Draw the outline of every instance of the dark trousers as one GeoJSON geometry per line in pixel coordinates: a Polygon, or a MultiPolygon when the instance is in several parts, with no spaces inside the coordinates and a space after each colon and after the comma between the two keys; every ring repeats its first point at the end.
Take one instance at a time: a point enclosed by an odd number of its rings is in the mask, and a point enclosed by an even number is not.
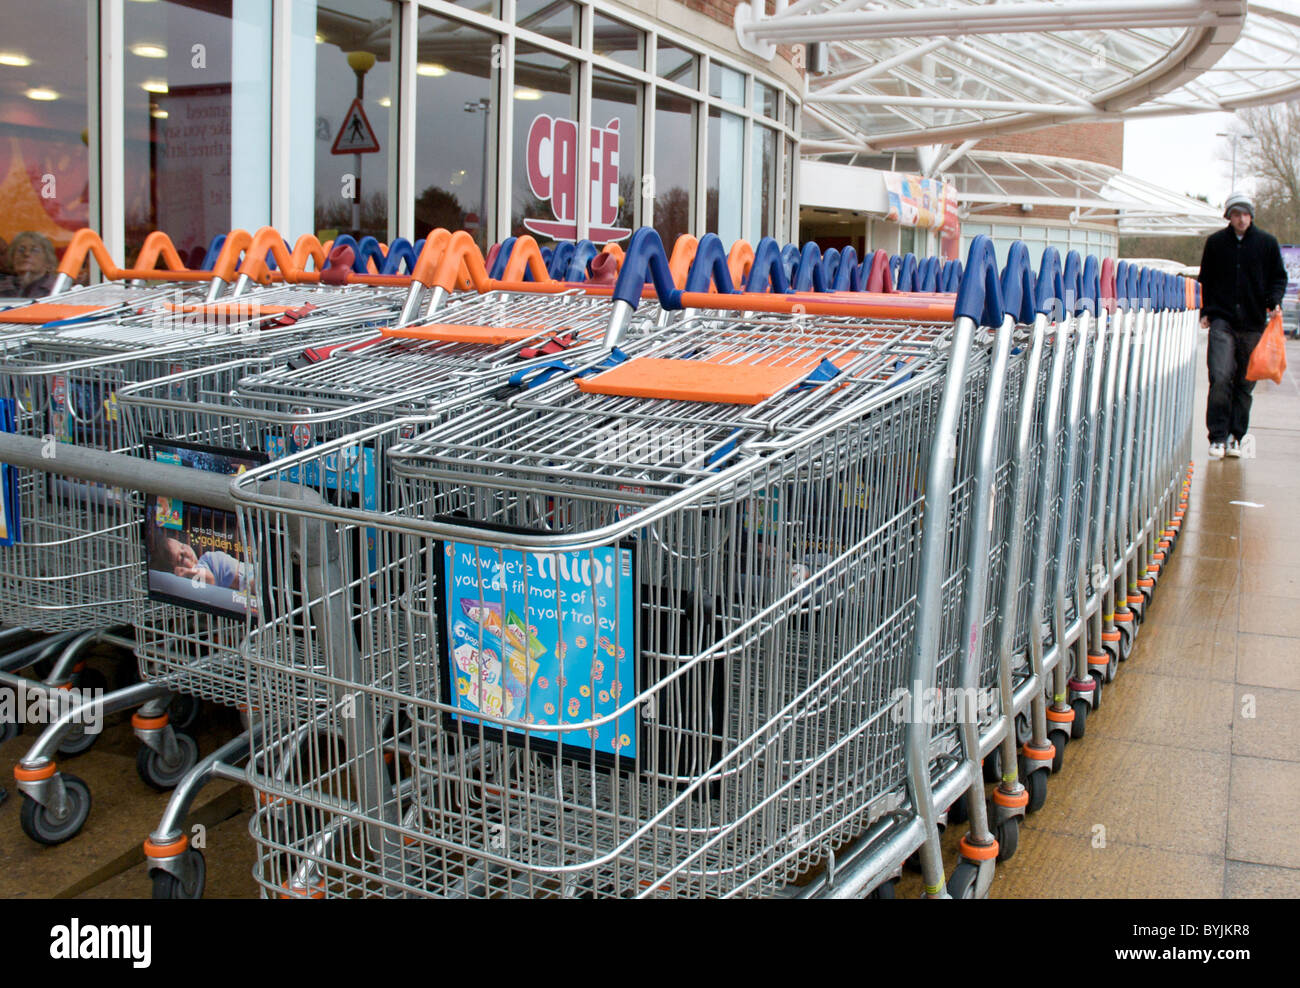
{"type": "Polygon", "coordinates": [[[1210,325],[1208,341],[1209,388],[1206,422],[1210,443],[1226,443],[1231,437],[1239,440],[1247,434],[1254,382],[1244,379],[1251,353],[1261,338],[1262,331],[1237,331],[1224,319],[1212,319],[1210,325]]]}

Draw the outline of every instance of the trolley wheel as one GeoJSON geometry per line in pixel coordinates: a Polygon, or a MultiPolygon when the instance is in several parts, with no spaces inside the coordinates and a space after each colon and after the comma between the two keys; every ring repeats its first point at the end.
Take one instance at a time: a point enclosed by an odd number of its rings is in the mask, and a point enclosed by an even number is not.
{"type": "Polygon", "coordinates": [[[1094,695],[1092,705],[1093,712],[1097,712],[1101,709],[1103,697],[1103,687],[1105,680],[1104,675],[1097,673],[1092,673],[1091,677],[1094,684],[1094,695]]]}
{"type": "Polygon", "coordinates": [[[1060,772],[1063,768],[1065,749],[1069,736],[1065,730],[1057,729],[1048,733],[1048,740],[1055,746],[1055,752],[1052,763],[1053,774],[1060,772]]]}
{"type": "Polygon", "coordinates": [[[1034,813],[1041,809],[1046,802],[1048,786],[1048,773],[1046,769],[1038,769],[1028,774],[1023,781],[1028,793],[1028,802],[1026,808],[1027,813],[1034,813]]]}
{"type": "Polygon", "coordinates": [[[868,899],[895,899],[896,895],[897,879],[891,879],[882,883],[873,889],[864,897],[868,899]]]}
{"type": "Polygon", "coordinates": [[[25,834],[33,841],[48,846],[58,845],[76,836],[84,826],[91,810],[91,795],[87,784],[78,777],[64,773],[62,779],[66,795],[67,807],[63,817],[57,817],[45,806],[25,794],[20,814],[20,824],[25,834]]]}
{"type": "Polygon", "coordinates": [[[168,708],[168,720],[174,730],[188,732],[198,719],[201,711],[201,702],[193,695],[177,693],[172,695],[168,708]]]}
{"type": "Polygon", "coordinates": [[[160,869],[152,871],[152,899],[200,899],[203,895],[206,878],[206,863],[201,851],[191,848],[183,852],[190,864],[190,868],[193,878],[190,884],[186,885],[173,874],[160,869]]]}
{"type": "Polygon", "coordinates": [[[1016,715],[1014,723],[1015,727],[1017,747],[1020,747],[1027,743],[1032,737],[1032,728],[1028,716],[1024,713],[1020,713],[1016,715]]]}
{"type": "Polygon", "coordinates": [[[963,860],[955,868],[947,883],[947,890],[950,896],[955,899],[974,899],[976,895],[976,885],[980,869],[972,863],[963,860]]]}
{"type": "Polygon", "coordinates": [[[86,667],[80,672],[73,675],[72,685],[82,692],[108,691],[108,681],[102,672],[94,668],[86,667]]]}
{"type": "Polygon", "coordinates": [[[100,734],[88,732],[84,725],[75,725],[58,743],[57,750],[60,755],[71,757],[88,751],[97,741],[100,734]]]}
{"type": "Polygon", "coordinates": [[[948,809],[947,823],[951,826],[959,825],[966,822],[969,818],[968,793],[963,793],[948,809]]]}
{"type": "Polygon", "coordinates": [[[1107,653],[1108,660],[1105,675],[1106,682],[1113,682],[1117,676],[1118,668],[1118,651],[1117,647],[1110,644],[1106,644],[1103,649],[1107,653]]]}
{"type": "Polygon", "coordinates": [[[1133,633],[1122,626],[1120,632],[1120,640],[1118,654],[1119,661],[1127,661],[1131,656],[1134,643],[1133,633]]]}
{"type": "Polygon", "coordinates": [[[1071,726],[1071,738],[1076,739],[1084,739],[1086,732],[1086,723],[1089,707],[1088,701],[1082,698],[1078,698],[1073,701],[1072,707],[1075,716],[1071,726]]]}
{"type": "Polygon", "coordinates": [[[1019,817],[1011,817],[1002,821],[995,827],[994,834],[999,844],[997,858],[999,862],[1011,859],[1015,854],[1018,847],[1019,827],[1019,817]]]}
{"type": "Polygon", "coordinates": [[[1002,773],[1002,765],[1001,750],[1000,746],[994,748],[983,761],[983,777],[986,783],[996,783],[1000,781],[1002,773]]]}
{"type": "Polygon", "coordinates": [[[197,744],[190,735],[175,731],[175,740],[178,748],[177,757],[174,762],[167,762],[158,752],[147,746],[141,746],[137,754],[137,770],[140,777],[148,786],[160,792],[173,789],[198,760],[197,744]]]}
{"type": "Polygon", "coordinates": [[[22,727],[19,723],[7,722],[0,722],[0,745],[21,735],[22,731],[22,727]]]}

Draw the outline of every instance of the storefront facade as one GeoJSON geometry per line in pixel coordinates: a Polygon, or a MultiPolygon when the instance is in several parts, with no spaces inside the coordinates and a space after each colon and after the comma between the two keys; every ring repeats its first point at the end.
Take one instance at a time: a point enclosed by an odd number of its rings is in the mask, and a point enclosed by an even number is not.
{"type": "Polygon", "coordinates": [[[129,259],[151,229],[165,229],[181,249],[192,253],[229,228],[273,225],[286,234],[348,232],[415,239],[434,227],[469,229],[483,245],[528,231],[539,239],[621,240],[640,225],[654,225],[666,239],[712,229],[725,239],[793,238],[796,225],[800,74],[785,51],[766,62],[737,52],[732,31],[717,11],[701,12],[671,1],[471,0],[465,3],[371,0],[11,0],[0,53],[0,238],[35,232],[60,248],[80,225],[100,229],[113,255],[129,259]]]}

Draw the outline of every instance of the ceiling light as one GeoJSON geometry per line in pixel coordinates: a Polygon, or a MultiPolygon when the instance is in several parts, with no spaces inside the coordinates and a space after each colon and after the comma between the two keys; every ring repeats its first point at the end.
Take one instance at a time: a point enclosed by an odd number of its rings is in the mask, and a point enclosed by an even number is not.
{"type": "Polygon", "coordinates": [[[160,45],[148,43],[140,43],[131,46],[129,49],[133,55],[145,58],[157,59],[166,57],[166,49],[160,45]]]}
{"type": "Polygon", "coordinates": [[[448,74],[448,70],[446,66],[436,63],[418,63],[416,71],[418,75],[429,77],[441,77],[448,74]]]}
{"type": "Polygon", "coordinates": [[[391,107],[392,102],[390,97],[385,96],[385,97],[379,99],[378,104],[379,106],[387,108],[391,107]]]}
{"type": "Polygon", "coordinates": [[[324,35],[320,33],[316,33],[314,37],[316,44],[321,44],[326,43],[326,39],[324,35]]]}
{"type": "Polygon", "coordinates": [[[40,87],[27,89],[24,94],[30,99],[38,101],[51,101],[59,99],[59,93],[47,88],[40,87]]]}
{"type": "Polygon", "coordinates": [[[146,92],[158,94],[166,94],[169,90],[168,83],[164,80],[147,80],[141,84],[141,88],[146,92]]]}
{"type": "Polygon", "coordinates": [[[542,93],[538,90],[531,88],[530,87],[516,87],[514,94],[514,98],[518,100],[529,101],[536,101],[542,99],[542,93]]]}
{"type": "Polygon", "coordinates": [[[15,52],[4,52],[0,54],[0,65],[19,67],[26,67],[32,64],[31,58],[21,53],[15,52]]]}
{"type": "Polygon", "coordinates": [[[168,111],[155,107],[150,112],[151,117],[158,119],[168,119],[168,111]]]}

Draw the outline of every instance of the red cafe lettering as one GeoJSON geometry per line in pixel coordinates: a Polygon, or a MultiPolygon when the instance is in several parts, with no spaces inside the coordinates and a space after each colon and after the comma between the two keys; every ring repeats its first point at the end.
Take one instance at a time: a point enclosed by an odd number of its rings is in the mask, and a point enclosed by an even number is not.
{"type": "MultiPolygon", "coordinates": [[[[535,118],[529,128],[527,148],[527,177],[533,196],[550,203],[555,220],[525,218],[524,225],[531,232],[558,240],[572,240],[577,238],[577,184],[578,124],[574,121],[542,114],[535,118]]],[[[619,121],[616,117],[603,128],[591,128],[591,155],[588,239],[598,244],[622,240],[631,234],[631,229],[614,226],[619,210],[619,121]]]]}

